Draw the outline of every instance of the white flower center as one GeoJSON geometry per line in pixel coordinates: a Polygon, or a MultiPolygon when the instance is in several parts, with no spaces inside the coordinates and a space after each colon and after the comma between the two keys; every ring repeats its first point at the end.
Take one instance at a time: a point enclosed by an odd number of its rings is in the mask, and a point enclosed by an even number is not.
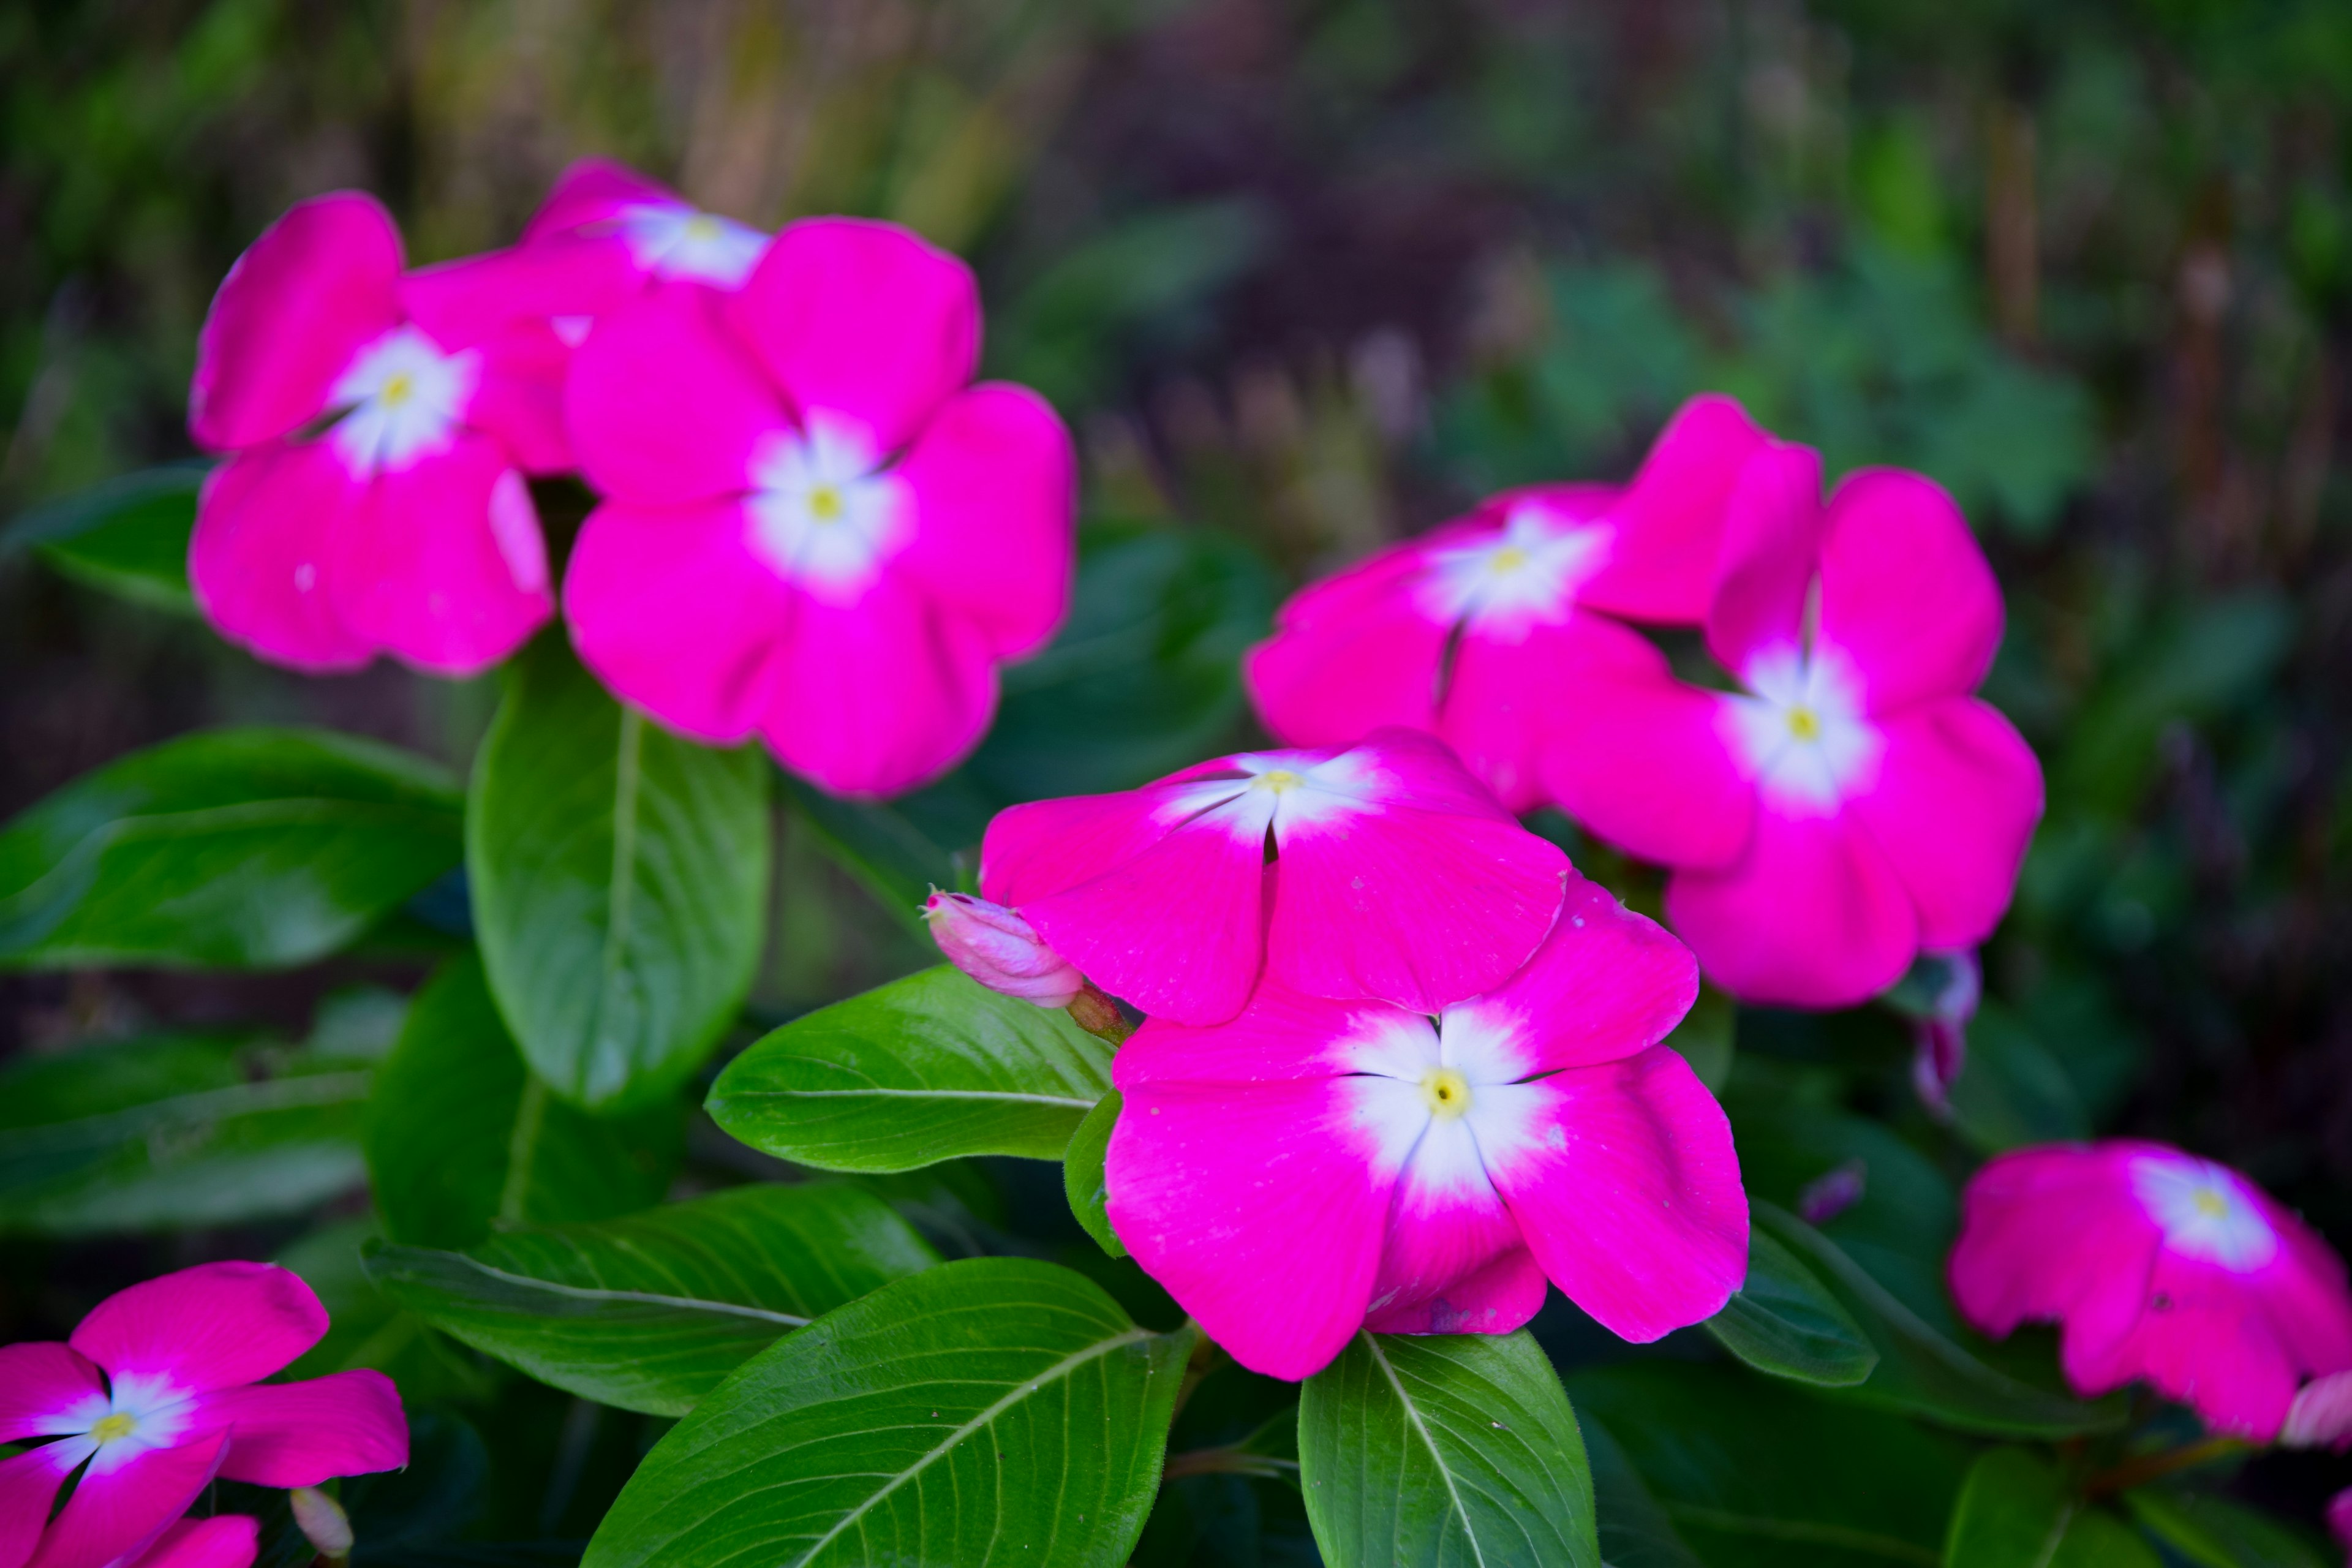
{"type": "Polygon", "coordinates": [[[164,1379],[124,1373],[112,1379],[110,1394],[91,1394],[63,1415],[58,1441],[43,1449],[60,1468],[70,1468],[87,1456],[94,1472],[116,1468],[146,1452],[173,1446],[186,1430],[192,1415],[190,1394],[164,1379]]]}
{"type": "Polygon", "coordinates": [[[367,479],[384,470],[404,468],[448,447],[478,385],[481,360],[476,353],[445,353],[415,328],[402,325],[362,348],[331,389],[331,405],[346,409],[328,437],[355,477],[367,479]]]}
{"type": "Polygon", "coordinates": [[[725,217],[678,205],[647,205],[629,208],[621,215],[618,225],[636,265],[657,277],[698,281],[729,289],[740,288],[758,264],[769,241],[766,234],[725,217]]]}
{"type": "Polygon", "coordinates": [[[1786,645],[1759,653],[1742,673],[1750,693],[1727,697],[1721,711],[1727,738],[1747,775],[1759,784],[1767,803],[1789,816],[1833,816],[1844,801],[1866,790],[1874,781],[1885,742],[1864,714],[1862,683],[1848,660],[1833,648],[1818,645],[1810,656],[1786,645]]]}
{"type": "Polygon", "coordinates": [[[1434,1028],[1427,1018],[1387,1016],[1335,1047],[1349,1093],[1351,1121],[1370,1146],[1376,1170],[1398,1172],[1408,1198],[1419,1202],[1492,1200],[1492,1172],[1553,1133],[1538,1127],[1548,1097],[1527,1080],[1535,1066],[1519,1044],[1526,1021],[1504,1009],[1475,1000],[1449,1009],[1434,1028]]]}
{"type": "Polygon", "coordinates": [[[751,460],[747,542],[753,553],[782,575],[826,603],[845,605],[858,601],[877,579],[882,564],[913,538],[915,501],[910,488],[896,473],[877,469],[870,445],[856,434],[820,416],[812,416],[803,432],[774,435],[761,443],[751,460]]]}
{"type": "Polygon", "coordinates": [[[2267,1265],[2277,1253],[2277,1235],[2249,1197],[2239,1177],[2224,1167],[2194,1158],[2149,1156],[2133,1159],[2128,1174],[2135,1196],[2163,1232],[2166,1247],[2178,1254],[2216,1264],[2233,1272],[2249,1272],[2267,1265]]]}
{"type": "Polygon", "coordinates": [[[1181,821],[1214,812],[1237,839],[1260,844],[1271,831],[1278,848],[1291,835],[1355,815],[1381,810],[1379,776],[1351,752],[1320,760],[1309,753],[1277,752],[1244,755],[1233,760],[1238,777],[1203,779],[1173,792],[1158,814],[1162,821],[1181,821]]]}
{"type": "Polygon", "coordinates": [[[1423,613],[1446,625],[1463,623],[1491,637],[1521,641],[1535,626],[1563,621],[1573,607],[1580,589],[1608,560],[1613,531],[1607,524],[1570,520],[1538,503],[1522,503],[1512,510],[1499,533],[1477,542],[1432,551],[1417,599],[1423,613]]]}

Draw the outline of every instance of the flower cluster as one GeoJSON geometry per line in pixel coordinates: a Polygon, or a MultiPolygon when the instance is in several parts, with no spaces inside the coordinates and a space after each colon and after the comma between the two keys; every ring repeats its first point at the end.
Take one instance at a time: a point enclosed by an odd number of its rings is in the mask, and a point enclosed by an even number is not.
{"type": "Polygon", "coordinates": [[[554,615],[559,598],[578,653],[616,694],[682,734],[721,744],[760,737],[784,764],[842,795],[889,795],[939,774],[976,744],[994,710],[997,665],[1041,647],[1065,613],[1073,566],[1074,466],[1066,431],[1040,397],[1015,385],[971,384],[981,331],[977,289],[965,266],[898,226],[841,218],[801,221],[772,237],[692,207],[625,170],[594,162],[571,170],[512,249],[407,271],[393,221],[371,197],[341,193],[299,204],[255,243],[221,286],[200,340],[189,423],[199,445],[227,456],[204,492],[189,568],[197,601],[220,631],[265,658],[313,672],[352,668],[386,652],[430,672],[468,674],[502,659],[554,615]],[[527,479],[573,471],[602,494],[557,582],[527,479]]]}

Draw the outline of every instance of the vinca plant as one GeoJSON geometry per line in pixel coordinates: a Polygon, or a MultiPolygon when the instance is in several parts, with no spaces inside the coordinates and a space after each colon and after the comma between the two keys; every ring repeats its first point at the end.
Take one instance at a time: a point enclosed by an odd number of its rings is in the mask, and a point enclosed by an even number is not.
{"type": "Polygon", "coordinates": [[[1981,688],[2004,634],[2003,592],[1958,503],[1931,477],[1887,468],[1829,474],[1803,428],[1769,429],[1723,392],[1685,402],[1622,485],[1561,474],[1307,583],[1255,643],[1214,655],[1264,731],[1246,750],[1170,716],[1129,778],[982,766],[1000,733],[1054,716],[1017,684],[1029,660],[1076,658],[1168,536],[1079,524],[1073,439],[1039,391],[982,378],[980,289],[958,258],[888,222],[818,216],[761,233],[604,161],[572,167],[510,247],[415,268],[384,207],[349,191],[295,205],[222,279],[197,342],[187,428],[208,462],[119,479],[17,525],[88,570],[178,594],[253,659],[319,676],[391,660],[436,678],[495,674],[497,706],[467,773],[327,728],[213,728],[129,755],[70,784],[0,829],[0,962],[19,969],[277,969],[389,954],[414,982],[332,1000],[299,1046],[252,1035],[133,1037],[24,1059],[0,1071],[0,1219],[68,1235],[324,1215],[287,1248],[167,1270],[100,1301],[66,1338],[0,1347],[0,1568],[580,1562],[587,1568],[1073,1567],[1318,1560],[1339,1567],[2315,1564],[2318,1537],[2221,1489],[2248,1454],[2352,1445],[2352,1288],[2327,1241],[2242,1173],[2148,1141],[2011,1138],[1993,1157],[1937,1136],[2000,1083],[1970,1060],[1982,969],[2045,807],[2042,763],[1981,688]],[[932,965],[792,1016],[752,1006],[784,813],[938,950],[932,965]],[[486,1458],[467,1411],[555,1400],[567,1488],[532,1537],[436,1535],[435,1489],[486,1458]],[[1910,1133],[1838,1105],[1797,1070],[1731,1072],[1740,1031],[1858,1019],[1907,1038],[1910,1133]],[[583,1540],[554,1529],[579,1488],[599,1502],[583,1540]]]}

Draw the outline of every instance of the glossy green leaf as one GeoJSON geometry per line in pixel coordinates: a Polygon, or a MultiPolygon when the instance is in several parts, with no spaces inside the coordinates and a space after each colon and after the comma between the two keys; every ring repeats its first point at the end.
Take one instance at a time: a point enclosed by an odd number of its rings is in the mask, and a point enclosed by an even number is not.
{"type": "Polygon", "coordinates": [[[1441,1565],[1598,1565],[1591,1478],[1576,1420],[1556,1373],[1528,1333],[1509,1335],[1412,1336],[1359,1333],[1339,1358],[1303,1384],[1298,1429],[1301,1481],[1317,1540],[1332,1568],[1437,1568],[1441,1565]]]}
{"type": "Polygon", "coordinates": [[[1675,1530],[1668,1515],[1609,1430],[1587,1410],[1579,1411],[1579,1424],[1592,1473],[1600,1548],[1609,1568],[1706,1568],[1675,1530]]]}
{"type": "Polygon", "coordinates": [[[368,1274],[394,1299],[449,1334],[551,1384],[601,1403],[656,1415],[681,1415],[740,1363],[813,1318],[939,1260],[936,1253],[883,1201],[856,1187],[832,1184],[748,1186],[599,1223],[503,1231],[464,1252],[378,1245],[366,1255],[368,1274]]]}
{"type": "Polygon", "coordinates": [[[2118,1427],[2126,1415],[2120,1395],[2090,1404],[2027,1384],[1987,1364],[1920,1319],[1819,1231],[1770,1204],[1756,1204],[1752,1210],[1754,1223],[1791,1251],[1834,1297],[1880,1353],[1881,1361],[1866,1381],[1843,1392],[1843,1396],[1926,1418],[1962,1430],[2000,1436],[2063,1436],[2118,1427]]]}
{"type": "Polygon", "coordinates": [[[216,1038],[154,1037],[83,1046],[64,1053],[22,1058],[0,1071],[0,1228],[73,1234],[238,1223],[296,1212],[359,1186],[365,1177],[359,1145],[362,1110],[373,1074],[368,1061],[216,1038]]]}
{"type": "Polygon", "coordinates": [[[1169,1421],[1193,1337],[1190,1330],[1161,1336],[1139,1327],[1097,1287],[1066,1269],[1023,1258],[981,1258],[942,1265],[895,1282],[821,1318],[742,1365],[648,1453],[592,1541],[583,1568],[833,1568],[876,1563],[1118,1568],[1134,1547],[1158,1486],[1169,1421]]]}
{"type": "Polygon", "coordinates": [[[1087,1116],[1070,1140],[1064,1159],[1066,1194],[1073,1214],[1084,1229],[1113,1258],[1129,1256],[1111,1226],[1107,1215],[1107,1190],[1104,1173],[1108,1145],[1121,1109],[1122,1098],[1115,1089],[1105,1096],[1087,1116]]]}
{"type": "Polygon", "coordinates": [[[2236,1503],[2206,1494],[2146,1486],[2126,1493],[2124,1500],[2135,1521],[2186,1561],[2201,1568],[2332,1568],[2333,1557],[2285,1525],[2236,1503]]]}
{"type": "Polygon", "coordinates": [[[2069,1491],[2056,1469],[2039,1455],[2021,1448],[1998,1448],[1982,1455],[1969,1471],[1954,1509],[1944,1555],[1945,1568],[2158,1568],[2158,1557],[2135,1531],[2069,1491]]]}
{"type": "Polygon", "coordinates": [[[536,1073],[562,1096],[596,1110],[644,1104],[667,1095],[702,1061],[733,1018],[750,984],[761,948],[771,858],[767,762],[754,747],[719,752],[677,738],[609,696],[556,638],[541,639],[520,663],[476,762],[467,807],[466,857],[478,935],[498,1005],[536,1073]]]}
{"type": "Polygon", "coordinates": [[[662,1105],[626,1119],[595,1119],[559,1100],[527,1069],[490,999],[478,957],[468,954],[447,963],[414,1001],[397,1046],[380,1069],[367,1118],[365,1149],[378,1208],[392,1239],[422,1247],[463,1247],[479,1241],[498,1225],[544,1224],[609,1217],[648,1206],[661,1196],[678,1155],[683,1127],[679,1107],[662,1105]]]}
{"type": "Polygon", "coordinates": [[[1720,1312],[1704,1325],[1719,1342],[1749,1365],[1771,1374],[1823,1385],[1846,1386],[1864,1382],[1879,1361],[1878,1353],[1853,1320],[1804,1265],[1762,1229],[1752,1227],[1746,1281],[1720,1312]]]}
{"type": "Polygon", "coordinates": [[[730,1064],[714,1084],[707,1107],[722,1130],[754,1148],[803,1164],[829,1170],[899,1172],[958,1155],[990,1153],[1059,1160],[1078,1127],[1109,1089],[1110,1047],[1078,1027],[1066,1014],[990,991],[943,964],[810,1014],[766,1036],[730,1064]]]}
{"type": "Polygon", "coordinates": [[[149,606],[193,614],[195,609],[187,583],[186,563],[199,492],[211,468],[208,463],[178,463],[127,474],[32,507],[14,517],[0,536],[0,552],[10,547],[34,547],[48,563],[68,576],[149,606]]]}
{"type": "Polygon", "coordinates": [[[1605,1426],[1681,1539],[1710,1568],[1937,1568],[1947,1522],[1971,1451],[1966,1442],[1886,1412],[1833,1400],[1733,1365],[1646,1359],[1578,1370],[1567,1379],[1579,1413],[1605,1426]]]}
{"type": "Polygon", "coordinates": [[[430,763],[389,748],[330,731],[255,728],[196,733],[131,754],[69,784],[0,828],[0,966],[49,967],[135,964],[246,968],[297,964],[334,952],[459,862],[460,805],[449,779],[430,763]]]}

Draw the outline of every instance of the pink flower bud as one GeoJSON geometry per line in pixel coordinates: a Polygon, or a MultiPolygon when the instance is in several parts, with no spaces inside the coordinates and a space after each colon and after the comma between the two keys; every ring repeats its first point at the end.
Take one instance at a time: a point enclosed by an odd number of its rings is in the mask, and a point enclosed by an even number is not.
{"type": "Polygon", "coordinates": [[[346,1514],[335,1499],[314,1487],[298,1487],[289,1491],[289,1504],[298,1527],[320,1557],[338,1561],[348,1557],[354,1543],[354,1535],[346,1514]]]}
{"type": "Polygon", "coordinates": [[[2326,1518],[2331,1531],[2347,1552],[2347,1563],[2352,1563],[2352,1489],[2347,1489],[2333,1498],[2326,1510],[2326,1518]]]}
{"type": "Polygon", "coordinates": [[[1013,910],[967,894],[932,891],[923,911],[933,938],[949,962],[987,988],[1046,1007],[1066,1007],[1086,986],[1086,977],[1071,963],[1045,944],[1025,919],[1013,910]]]}
{"type": "Polygon", "coordinates": [[[2319,1376],[2303,1385],[2293,1401],[2277,1441],[2284,1447],[2331,1447],[2340,1451],[2352,1445],[2352,1369],[2319,1376]]]}

